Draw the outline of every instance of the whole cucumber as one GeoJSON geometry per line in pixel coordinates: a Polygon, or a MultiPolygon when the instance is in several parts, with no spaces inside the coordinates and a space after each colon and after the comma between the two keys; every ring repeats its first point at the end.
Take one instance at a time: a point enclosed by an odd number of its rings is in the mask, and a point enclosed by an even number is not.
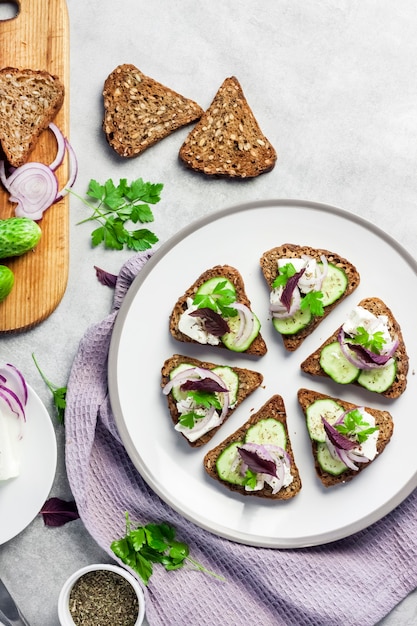
{"type": "Polygon", "coordinates": [[[42,232],[38,224],[30,218],[23,217],[21,218],[16,217],[0,220],[0,259],[19,256],[31,250],[37,246],[40,240],[42,232]]]}

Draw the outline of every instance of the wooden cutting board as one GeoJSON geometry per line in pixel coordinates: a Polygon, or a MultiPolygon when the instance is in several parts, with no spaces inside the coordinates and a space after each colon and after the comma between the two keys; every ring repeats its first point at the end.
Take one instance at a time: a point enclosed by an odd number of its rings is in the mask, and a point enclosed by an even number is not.
{"type": "MultiPolygon", "coordinates": [[[[0,260],[0,264],[8,265],[15,274],[15,283],[11,294],[0,303],[0,334],[27,330],[46,319],[56,308],[64,295],[68,278],[69,256],[69,195],[47,210],[39,224],[42,230],[41,240],[35,250],[14,259],[0,260]]],[[[20,0],[15,3],[16,11],[11,13],[14,17],[0,22],[0,69],[6,66],[45,70],[58,76],[65,87],[66,93],[63,106],[54,121],[69,140],[69,18],[65,0],[20,0]]],[[[29,160],[48,164],[53,161],[56,151],[56,142],[51,132],[47,129],[42,135],[38,145],[29,160]]],[[[0,184],[0,220],[14,215],[14,205],[8,201],[9,195],[0,184]]],[[[67,157],[56,172],[60,188],[65,187],[69,174],[69,166],[67,157]]],[[[8,7],[14,3],[7,2],[8,7]]]]}

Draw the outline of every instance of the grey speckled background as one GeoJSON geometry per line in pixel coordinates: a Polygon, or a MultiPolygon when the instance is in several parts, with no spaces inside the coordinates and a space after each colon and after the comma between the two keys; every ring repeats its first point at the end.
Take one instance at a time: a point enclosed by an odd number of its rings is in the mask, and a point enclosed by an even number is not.
{"type": "MultiPolygon", "coordinates": [[[[138,177],[165,184],[163,199],[156,213],[155,229],[162,243],[186,224],[215,210],[245,201],[272,198],[299,198],[336,205],[360,215],[382,227],[414,255],[417,229],[417,6],[413,0],[394,3],[383,0],[319,0],[311,3],[298,0],[254,0],[197,2],[193,0],[124,0],[116,3],[109,0],[68,0],[71,31],[71,141],[78,156],[80,170],[75,190],[83,196],[90,178],[100,180],[138,177]],[[102,106],[101,92],[105,78],[119,63],[133,63],[145,73],[207,107],[224,78],[236,74],[264,132],[279,152],[278,164],[271,173],[248,182],[209,181],[185,171],[177,162],[177,152],[188,131],[184,128],[132,161],[120,160],[108,148],[101,130],[102,106]]],[[[130,254],[90,248],[90,227],[76,225],[86,211],[74,198],[71,203],[71,267],[67,291],[57,310],[42,325],[21,335],[1,337],[1,358],[19,365],[52,414],[51,397],[35,371],[30,353],[35,352],[52,381],[65,386],[78,342],[88,327],[109,313],[113,292],[96,282],[94,264],[116,273],[130,254]]],[[[56,604],[61,585],[77,567],[106,559],[78,520],[58,529],[47,529],[38,517],[21,534],[0,547],[0,575],[19,602],[31,626],[56,626],[58,622],[56,604]]],[[[385,626],[403,626],[417,623],[417,595],[413,594],[381,623],[385,626]]],[[[51,495],[71,498],[64,467],[63,428],[57,426],[58,464],[51,495]]],[[[0,517],[15,513],[0,511],[0,517]]]]}

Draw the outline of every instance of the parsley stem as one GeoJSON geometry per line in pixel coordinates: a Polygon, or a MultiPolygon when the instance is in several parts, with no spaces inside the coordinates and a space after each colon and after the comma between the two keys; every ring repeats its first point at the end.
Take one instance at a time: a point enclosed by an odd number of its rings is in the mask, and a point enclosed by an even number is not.
{"type": "Polygon", "coordinates": [[[188,561],[199,571],[212,576],[217,579],[223,582],[227,581],[224,577],[210,570],[209,570],[202,565],[191,557],[187,555],[186,560],[188,561]]]}

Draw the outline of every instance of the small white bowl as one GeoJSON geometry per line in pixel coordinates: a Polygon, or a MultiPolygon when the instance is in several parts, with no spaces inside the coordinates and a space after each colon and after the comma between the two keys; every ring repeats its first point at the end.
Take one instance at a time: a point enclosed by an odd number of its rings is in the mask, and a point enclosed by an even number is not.
{"type": "Polygon", "coordinates": [[[145,600],[143,592],[137,580],[127,571],[121,567],[109,564],[93,564],[84,567],[73,573],[66,581],[61,590],[58,601],[58,614],[61,626],[75,626],[69,608],[69,600],[71,591],[75,583],[80,577],[89,572],[98,570],[115,572],[127,580],[133,588],[136,594],[138,601],[138,616],[134,626],[141,626],[145,616],[145,600]]]}

